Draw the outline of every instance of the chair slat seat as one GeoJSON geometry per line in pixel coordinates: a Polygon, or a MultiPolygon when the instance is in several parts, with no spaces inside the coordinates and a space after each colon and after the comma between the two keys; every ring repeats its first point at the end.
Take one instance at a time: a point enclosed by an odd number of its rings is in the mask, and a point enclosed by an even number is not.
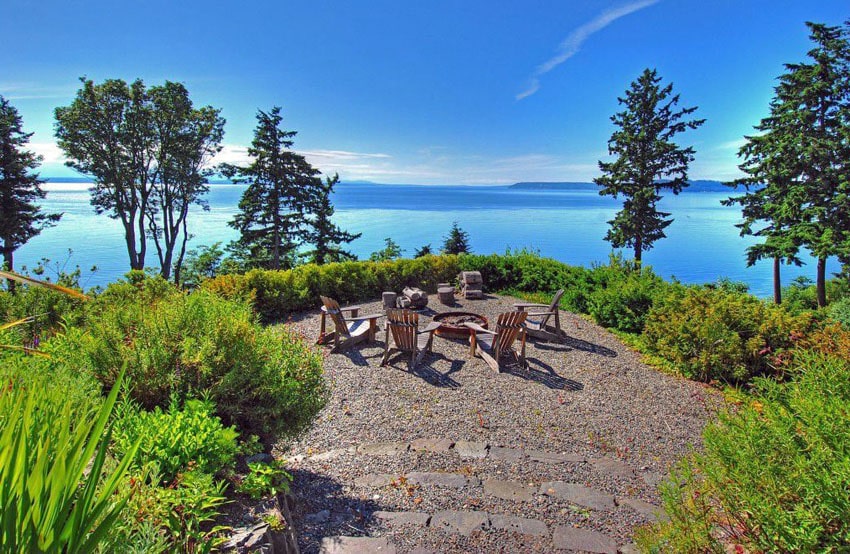
{"type": "Polygon", "coordinates": [[[432,350],[434,333],[439,325],[432,322],[423,330],[418,330],[419,320],[419,314],[406,309],[389,310],[387,314],[385,349],[384,355],[381,365],[386,365],[391,349],[411,354],[410,365],[411,369],[415,368],[426,352],[432,350]],[[394,347],[390,346],[391,337],[394,347]]]}
{"type": "Polygon", "coordinates": [[[564,293],[564,289],[560,289],[555,294],[551,303],[548,305],[536,303],[517,303],[513,305],[517,311],[524,312],[528,314],[525,325],[529,335],[540,339],[561,342],[565,342],[565,337],[560,324],[560,317],[559,302],[564,293]],[[550,325],[550,321],[554,321],[554,325],[550,325]]]}
{"type": "Polygon", "coordinates": [[[470,330],[470,353],[474,356],[479,356],[493,369],[498,372],[501,370],[501,359],[507,355],[512,355],[523,367],[526,365],[525,356],[526,330],[524,324],[528,314],[522,311],[515,311],[499,314],[495,330],[487,330],[474,323],[464,323],[470,330]],[[521,343],[521,351],[517,352],[514,345],[518,338],[521,343]]]}
{"type": "Polygon", "coordinates": [[[384,314],[357,315],[360,307],[354,306],[342,309],[337,301],[328,297],[320,296],[323,304],[321,311],[321,322],[320,333],[316,344],[325,344],[333,340],[335,350],[352,346],[362,341],[374,342],[377,326],[377,321],[384,314]],[[334,326],[334,331],[326,335],[326,318],[330,318],[334,326]],[[352,316],[345,318],[344,312],[350,312],[352,316]]]}

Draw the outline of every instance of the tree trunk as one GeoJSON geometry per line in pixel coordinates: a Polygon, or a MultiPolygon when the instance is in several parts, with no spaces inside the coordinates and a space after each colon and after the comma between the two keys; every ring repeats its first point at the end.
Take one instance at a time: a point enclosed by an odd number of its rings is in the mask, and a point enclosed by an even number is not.
{"type": "MultiPolygon", "coordinates": [[[[13,260],[14,262],[14,250],[10,248],[3,248],[2,252],[3,254],[4,267],[9,271],[14,271],[13,260]]],[[[7,280],[8,291],[12,294],[14,294],[16,285],[15,281],[11,280],[7,280]]]]}
{"type": "Polygon", "coordinates": [[[641,237],[637,237],[635,241],[635,249],[634,258],[636,269],[640,269],[641,264],[642,260],[642,242],[641,237]]]}
{"type": "Polygon", "coordinates": [[[817,299],[818,307],[821,308],[825,307],[827,303],[825,287],[826,258],[818,258],[817,265],[817,275],[816,279],[817,299]]]}
{"type": "Polygon", "coordinates": [[[781,260],[779,256],[775,256],[773,260],[773,278],[774,300],[775,304],[781,304],[782,300],[781,289],[781,277],[780,264],[781,260]]]}

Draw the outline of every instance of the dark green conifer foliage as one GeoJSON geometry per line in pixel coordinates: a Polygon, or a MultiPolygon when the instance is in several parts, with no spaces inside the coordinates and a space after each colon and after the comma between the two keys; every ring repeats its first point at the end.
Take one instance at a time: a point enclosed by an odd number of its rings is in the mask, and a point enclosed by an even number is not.
{"type": "MultiPolygon", "coordinates": [[[[41,158],[33,153],[24,149],[33,133],[24,133],[22,120],[16,108],[9,103],[4,97],[0,96],[0,251],[3,257],[3,265],[10,270],[14,270],[14,252],[46,227],[53,225],[60,219],[61,214],[44,213],[35,202],[45,197],[45,193],[41,188],[42,181],[34,170],[40,166],[41,158]]],[[[14,283],[10,281],[10,288],[14,287],[14,283]]]]}
{"type": "Polygon", "coordinates": [[[335,211],[330,196],[334,187],[339,182],[339,178],[336,174],[332,177],[327,177],[324,183],[320,182],[310,202],[309,210],[313,217],[309,222],[309,226],[305,234],[305,241],[315,247],[308,254],[310,261],[319,265],[350,260],[356,260],[356,256],[349,252],[342,249],[340,245],[349,243],[360,237],[362,233],[352,234],[344,231],[330,221],[335,211]]]}
{"type": "Polygon", "coordinates": [[[400,247],[391,237],[384,238],[385,246],[382,250],[374,252],[370,255],[370,261],[389,261],[402,257],[403,251],[400,247]]]}
{"type": "Polygon", "coordinates": [[[618,98],[619,103],[625,105],[625,109],[610,118],[618,128],[608,141],[608,154],[616,157],[612,162],[598,162],[603,175],[593,180],[601,188],[599,195],[624,196],[623,208],[609,223],[611,227],[605,237],[616,248],[628,247],[634,249],[634,259],[639,264],[642,258],[642,252],[650,249],[655,241],[665,237],[664,229],[672,223],[669,213],[661,212],[656,207],[664,189],[676,194],[687,186],[687,172],[689,163],[693,161],[695,152],[692,147],[682,148],[672,141],[676,135],[688,129],[697,129],[705,120],[685,119],[698,108],[686,108],[676,111],[679,95],[672,95],[672,83],[661,88],[661,79],[655,70],[645,69],[641,76],[631,84],[624,98],[618,98]]]}
{"type": "Polygon", "coordinates": [[[780,77],[771,106],[771,116],[762,122],[762,130],[767,138],[761,139],[772,173],[780,173],[784,188],[776,193],[786,199],[781,204],[793,204],[793,209],[784,209],[781,215],[790,217],[790,235],[796,243],[806,247],[817,260],[817,302],[822,308],[827,303],[825,285],[826,261],[831,255],[850,260],[850,41],[850,23],[839,27],[807,23],[814,46],[808,53],[809,63],[786,64],[786,73],[780,77]]]}
{"type": "Polygon", "coordinates": [[[282,119],[279,107],[273,107],[269,112],[259,111],[256,116],[258,121],[251,147],[247,151],[253,160],[247,167],[241,167],[229,165],[222,168],[222,173],[238,182],[247,182],[248,186],[239,203],[239,212],[229,224],[240,232],[240,238],[229,246],[229,250],[248,268],[285,269],[293,267],[297,260],[297,249],[301,243],[307,223],[306,209],[322,181],[316,176],[320,173],[308,163],[304,157],[290,150],[297,132],[284,130],[280,127],[282,119]]]}
{"type": "Polygon", "coordinates": [[[453,223],[448,235],[445,237],[442,249],[443,254],[454,254],[469,253],[470,249],[469,244],[469,234],[461,229],[456,221],[453,223]]]}
{"type": "Polygon", "coordinates": [[[433,254],[430,242],[429,244],[424,245],[420,248],[416,249],[414,253],[414,258],[424,257],[424,256],[433,254]]]}

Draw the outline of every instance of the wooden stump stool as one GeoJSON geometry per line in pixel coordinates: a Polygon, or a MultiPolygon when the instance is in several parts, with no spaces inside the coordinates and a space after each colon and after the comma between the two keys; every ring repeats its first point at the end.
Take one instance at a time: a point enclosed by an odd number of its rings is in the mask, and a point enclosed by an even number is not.
{"type": "Polygon", "coordinates": [[[447,286],[438,288],[438,295],[439,301],[443,304],[447,306],[452,306],[454,303],[454,287],[447,286]]]}

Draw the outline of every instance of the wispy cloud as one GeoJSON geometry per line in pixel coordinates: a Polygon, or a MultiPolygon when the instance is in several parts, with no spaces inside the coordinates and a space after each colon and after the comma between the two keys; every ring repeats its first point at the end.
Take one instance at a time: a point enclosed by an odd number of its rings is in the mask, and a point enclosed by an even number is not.
{"type": "Polygon", "coordinates": [[[67,98],[73,96],[75,89],[72,85],[44,85],[28,82],[0,82],[0,95],[2,95],[8,100],[31,100],[46,99],[67,98]]]}
{"type": "Polygon", "coordinates": [[[521,100],[537,92],[540,87],[540,77],[557,67],[576,54],[580,49],[582,45],[590,36],[606,27],[618,19],[625,16],[657,3],[660,0],[639,0],[620,7],[610,9],[603,12],[595,18],[572,31],[560,44],[555,55],[539,66],[532,75],[525,90],[516,95],[516,100],[521,100]]]}

